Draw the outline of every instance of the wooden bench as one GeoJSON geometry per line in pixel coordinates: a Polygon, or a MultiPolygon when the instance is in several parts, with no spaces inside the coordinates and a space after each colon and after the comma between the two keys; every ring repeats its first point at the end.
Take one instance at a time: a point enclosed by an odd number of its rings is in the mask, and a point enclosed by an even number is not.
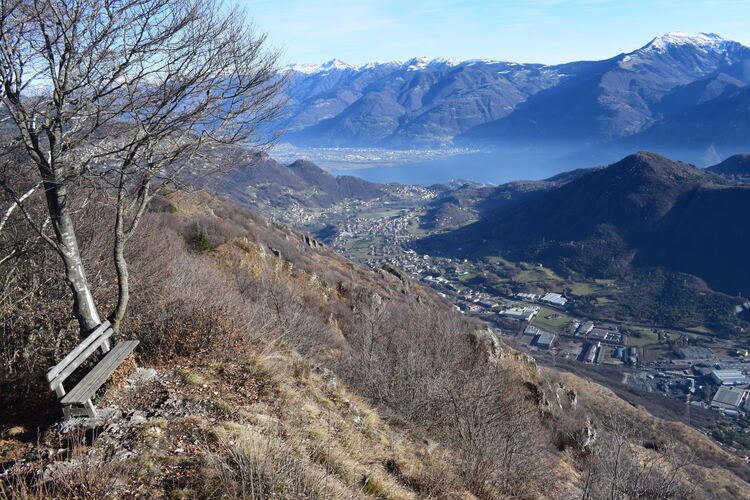
{"type": "Polygon", "coordinates": [[[89,335],[72,351],[62,359],[59,363],[48,370],[47,379],[50,384],[50,389],[55,391],[63,407],[64,418],[68,420],[73,416],[84,415],[91,417],[97,417],[96,409],[91,400],[96,392],[122,363],[127,356],[135,349],[139,342],[135,340],[120,342],[111,349],[109,340],[113,332],[109,322],[105,321],[89,335]],[[98,350],[105,355],[95,366],[70,392],[66,393],[62,383],[81,366],[89,358],[98,350]]]}

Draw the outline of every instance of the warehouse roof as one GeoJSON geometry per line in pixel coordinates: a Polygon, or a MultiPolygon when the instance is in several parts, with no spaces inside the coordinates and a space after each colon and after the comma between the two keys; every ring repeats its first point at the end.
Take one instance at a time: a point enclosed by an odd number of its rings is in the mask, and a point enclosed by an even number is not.
{"type": "Polygon", "coordinates": [[[720,387],[714,396],[711,403],[715,404],[739,407],[745,394],[744,389],[720,387]]]}

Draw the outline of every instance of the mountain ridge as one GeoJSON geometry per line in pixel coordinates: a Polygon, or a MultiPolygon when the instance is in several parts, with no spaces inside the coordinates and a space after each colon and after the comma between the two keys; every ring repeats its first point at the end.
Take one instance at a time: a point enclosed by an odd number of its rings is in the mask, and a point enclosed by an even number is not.
{"type": "MultiPolygon", "coordinates": [[[[750,83],[750,47],[714,34],[689,35],[673,32],[655,38],[640,48],[598,61],[578,61],[553,65],[487,60],[455,60],[420,57],[405,61],[352,65],[336,60],[320,65],[294,65],[285,69],[290,75],[290,109],[283,124],[287,131],[286,140],[303,145],[344,147],[355,146],[409,148],[461,143],[488,147],[509,142],[553,145],[557,141],[571,141],[578,150],[607,143],[643,133],[648,140],[650,128],[678,113],[689,113],[696,107],[722,97],[724,92],[750,83]],[[682,89],[695,83],[696,89],[682,89]]],[[[667,142],[687,148],[706,149],[710,143],[682,140],[674,133],[667,142]]],[[[653,148],[653,144],[644,139],[643,144],[627,144],[626,150],[653,148]]],[[[743,136],[737,136],[728,145],[729,150],[747,142],[743,136]]],[[[733,119],[740,119],[744,112],[728,110],[733,119]]],[[[669,131],[668,120],[662,128],[669,131]]]]}
{"type": "Polygon", "coordinates": [[[750,153],[741,153],[730,157],[718,164],[707,168],[707,170],[717,174],[730,176],[745,177],[750,177],[750,153]]]}
{"type": "Polygon", "coordinates": [[[266,154],[252,155],[248,158],[243,157],[242,151],[238,150],[234,159],[239,167],[214,179],[211,184],[216,191],[228,196],[242,205],[259,209],[267,208],[286,209],[291,207],[326,208],[347,199],[368,200],[381,196],[385,193],[383,186],[354,176],[333,176],[309,160],[301,159],[287,165],[278,162],[266,154]]]}

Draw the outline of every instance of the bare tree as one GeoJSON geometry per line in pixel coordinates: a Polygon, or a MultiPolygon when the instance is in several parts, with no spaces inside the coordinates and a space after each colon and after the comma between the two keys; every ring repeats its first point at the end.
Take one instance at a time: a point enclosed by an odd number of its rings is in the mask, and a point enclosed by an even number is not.
{"type": "MultiPolygon", "coordinates": [[[[48,235],[38,223],[26,218],[62,258],[66,281],[74,296],[73,311],[83,333],[101,323],[80,255],[71,200],[86,183],[111,189],[114,218],[113,260],[118,280],[118,302],[109,319],[118,327],[127,309],[129,294],[128,266],[123,253],[126,242],[133,236],[151,200],[166,189],[178,186],[186,179],[221,169],[220,155],[233,144],[243,143],[259,150],[272,145],[273,139],[262,128],[279,115],[283,103],[279,96],[285,80],[275,70],[277,56],[265,48],[265,36],[256,34],[246,21],[245,12],[213,0],[0,0],[0,76],[2,103],[17,135],[4,149],[24,151],[26,158],[17,168],[30,164],[44,193],[53,233],[48,235]]],[[[19,194],[6,184],[5,190],[14,194],[14,206],[22,209],[28,189],[19,194]]]]}

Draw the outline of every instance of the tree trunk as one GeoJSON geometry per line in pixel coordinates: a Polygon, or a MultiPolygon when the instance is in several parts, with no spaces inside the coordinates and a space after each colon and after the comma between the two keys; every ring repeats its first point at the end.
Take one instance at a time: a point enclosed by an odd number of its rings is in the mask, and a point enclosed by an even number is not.
{"type": "Polygon", "coordinates": [[[101,321],[91,293],[80,253],[72,217],[67,202],[67,189],[62,185],[48,181],[44,182],[46,200],[54,230],[59,253],[63,261],[66,281],[73,294],[73,312],[79,324],[81,334],[86,335],[98,326],[101,321]]]}
{"type": "Polygon", "coordinates": [[[118,234],[116,240],[113,251],[115,268],[117,276],[118,290],[118,302],[110,320],[115,331],[119,331],[120,325],[127,309],[129,298],[129,275],[127,262],[124,256],[124,251],[125,239],[123,234],[118,234]]]}

